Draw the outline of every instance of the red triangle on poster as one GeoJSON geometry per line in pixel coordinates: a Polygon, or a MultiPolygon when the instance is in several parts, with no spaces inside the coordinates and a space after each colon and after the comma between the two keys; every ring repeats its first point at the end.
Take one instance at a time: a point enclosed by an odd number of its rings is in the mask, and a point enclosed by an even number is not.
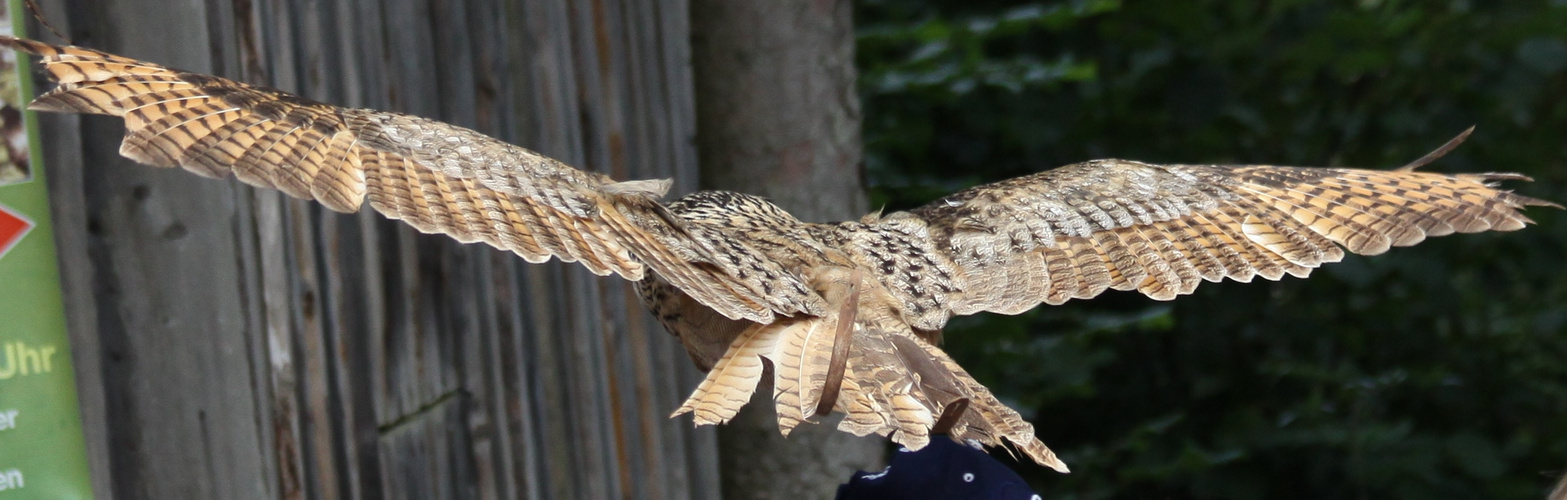
{"type": "Polygon", "coordinates": [[[0,257],[4,256],[35,224],[20,214],[0,204],[0,257]]]}

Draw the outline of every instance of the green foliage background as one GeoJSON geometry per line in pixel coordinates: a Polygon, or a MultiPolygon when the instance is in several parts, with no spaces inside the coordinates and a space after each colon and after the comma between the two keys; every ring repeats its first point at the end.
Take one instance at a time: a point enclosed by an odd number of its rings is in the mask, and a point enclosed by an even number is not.
{"type": "MultiPolygon", "coordinates": [[[[1017,316],[963,317],[951,323],[945,347],[1005,400],[1024,412],[1075,471],[1064,477],[1027,464],[1017,466],[1046,498],[1542,498],[1567,463],[1567,217],[1552,209],[1531,209],[1539,224],[1520,232],[1443,237],[1373,258],[1350,256],[1302,281],[1205,284],[1192,296],[1163,304],[1123,291],[1017,316]]],[[[856,10],[867,145],[867,172],[877,200],[892,209],[909,208],[955,189],[1094,158],[1117,157],[1167,163],[1263,163],[1391,168],[1414,160],[1472,124],[1479,129],[1464,146],[1426,169],[1441,171],[1517,171],[1538,179],[1510,186],[1533,197],[1567,201],[1567,2],[1211,0],[1172,2],[1095,0],[1031,3],[985,0],[861,0],[856,10]]]]}

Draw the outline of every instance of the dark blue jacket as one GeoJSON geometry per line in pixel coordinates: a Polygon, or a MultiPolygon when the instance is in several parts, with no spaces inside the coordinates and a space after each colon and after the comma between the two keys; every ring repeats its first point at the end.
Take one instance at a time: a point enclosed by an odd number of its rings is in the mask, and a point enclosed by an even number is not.
{"type": "Polygon", "coordinates": [[[882,471],[871,473],[857,471],[848,483],[840,486],[835,498],[843,500],[960,499],[1032,500],[1040,499],[1020,476],[981,450],[956,442],[944,435],[931,436],[930,444],[918,451],[901,450],[892,458],[890,467],[882,471]]]}

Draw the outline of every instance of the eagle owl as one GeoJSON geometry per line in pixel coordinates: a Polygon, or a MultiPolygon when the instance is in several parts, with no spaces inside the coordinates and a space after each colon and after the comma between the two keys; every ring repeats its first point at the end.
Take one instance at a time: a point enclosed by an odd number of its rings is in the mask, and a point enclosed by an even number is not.
{"type": "Polygon", "coordinates": [[[664,204],[669,181],[615,181],[458,126],[404,114],[332,106],[278,91],[85,49],[6,37],[1,44],[42,56],[43,68],[59,86],[32,102],[32,109],[123,116],[127,130],[120,153],[143,164],[184,169],[214,178],[232,174],[243,182],[318,201],[336,212],[355,212],[363,205],[421,230],[514,252],[529,262],[576,261],[593,272],[638,281],[643,301],[708,374],[675,415],[690,413],[698,424],[726,423],[750,398],[763,377],[771,377],[780,431],[832,412],[845,413],[838,429],[858,435],[882,434],[911,449],[922,448],[936,432],[991,445],[1009,444],[1042,465],[1065,471],[1066,467],[1034,434],[1034,429],[936,346],[948,318],[985,311],[1014,315],[1037,306],[1093,297],[1108,289],[1135,290],[1161,301],[1190,293],[1200,282],[1307,275],[1319,265],[1340,260],[1346,251],[1370,255],[1449,233],[1518,230],[1530,222],[1519,209],[1550,204],[1496,188],[1497,181],[1527,179],[1514,173],[1442,174],[1415,171],[1417,164],[1391,171],[1270,166],[1158,165],[1126,160],[1095,160],[961,191],[916,209],[836,223],[806,223],[759,197],[723,191],[701,191],[664,204]]]}

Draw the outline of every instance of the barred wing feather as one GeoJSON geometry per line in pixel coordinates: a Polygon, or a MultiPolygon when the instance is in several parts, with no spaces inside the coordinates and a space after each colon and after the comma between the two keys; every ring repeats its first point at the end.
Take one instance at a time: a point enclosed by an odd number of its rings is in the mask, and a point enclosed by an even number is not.
{"type": "Polygon", "coordinates": [[[553,257],[579,263],[596,274],[639,280],[649,267],[705,305],[730,318],[768,323],[778,314],[821,312],[820,302],[802,285],[765,292],[756,279],[744,279],[729,260],[717,258],[713,245],[723,244],[726,253],[753,252],[742,243],[721,242],[723,234],[692,237],[682,222],[657,201],[669,187],[669,181],[616,182],[603,175],[575,169],[556,160],[455,125],[404,114],[332,106],[273,89],[182,71],[89,49],[4,37],[0,44],[42,56],[43,68],[59,86],[34,100],[33,109],[123,116],[128,131],[120,149],[123,156],[148,165],[176,167],[214,178],[232,173],[245,183],[316,201],[337,212],[356,212],[368,197],[372,209],[424,232],[445,234],[463,242],[482,242],[538,263],[553,257]]]}

